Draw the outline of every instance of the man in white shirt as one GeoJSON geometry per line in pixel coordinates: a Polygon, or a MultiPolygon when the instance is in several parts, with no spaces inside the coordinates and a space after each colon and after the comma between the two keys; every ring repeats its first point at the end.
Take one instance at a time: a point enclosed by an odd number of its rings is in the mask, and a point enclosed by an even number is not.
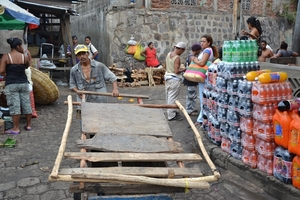
{"type": "Polygon", "coordinates": [[[90,36],[86,36],[85,39],[85,41],[89,51],[89,57],[92,61],[93,59],[96,60],[98,59],[98,51],[91,42],[91,40],[90,36]]]}

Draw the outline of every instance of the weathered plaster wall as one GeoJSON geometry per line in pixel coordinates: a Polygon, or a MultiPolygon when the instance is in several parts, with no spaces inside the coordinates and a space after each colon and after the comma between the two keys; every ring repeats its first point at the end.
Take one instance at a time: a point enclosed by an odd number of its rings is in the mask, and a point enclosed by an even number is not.
{"type": "MultiPolygon", "coordinates": [[[[22,30],[0,30],[0,54],[4,54],[10,52],[11,49],[9,44],[7,43],[7,39],[13,37],[17,37],[21,39],[23,42],[23,35],[24,31],[22,30]]],[[[25,49],[27,49],[27,45],[23,45],[25,49]]]]}
{"type": "MultiPolygon", "coordinates": [[[[170,51],[177,42],[182,41],[186,42],[189,47],[195,42],[199,42],[202,35],[207,34],[211,34],[214,40],[214,44],[218,46],[222,44],[224,40],[232,40],[235,36],[232,26],[232,0],[207,0],[205,4],[200,7],[190,8],[184,7],[178,7],[170,5],[170,1],[162,1],[152,0],[152,9],[145,9],[141,0],[137,1],[137,5],[133,7],[128,5],[124,5],[124,0],[119,5],[117,0],[110,1],[106,0],[100,0],[96,1],[88,1],[91,3],[82,4],[76,9],[82,17],[71,18],[73,32],[79,37],[79,41],[83,42],[84,37],[88,35],[92,37],[92,41],[98,49],[100,53],[100,61],[108,65],[116,63],[118,67],[127,67],[133,60],[135,68],[144,67],[144,63],[137,61],[123,52],[131,35],[145,47],[149,41],[153,41],[158,53],[159,61],[164,62],[166,54],[170,51]]],[[[250,16],[255,14],[260,20],[264,31],[263,37],[275,51],[278,47],[280,42],[284,40],[291,44],[293,30],[293,26],[288,24],[286,20],[276,17],[270,5],[269,4],[271,0],[252,0],[250,9],[243,12],[241,24],[241,29],[246,29],[246,19],[250,16]]],[[[184,58],[189,53],[189,49],[183,55],[184,58]]]]}

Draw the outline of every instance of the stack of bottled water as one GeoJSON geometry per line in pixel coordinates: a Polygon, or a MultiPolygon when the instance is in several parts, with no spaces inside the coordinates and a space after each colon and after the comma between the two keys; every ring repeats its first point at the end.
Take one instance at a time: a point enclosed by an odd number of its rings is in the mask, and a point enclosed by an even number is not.
{"type": "Polygon", "coordinates": [[[204,117],[207,121],[206,128],[207,126],[208,138],[214,143],[220,145],[223,150],[229,153],[234,157],[238,159],[242,159],[242,135],[243,131],[240,125],[241,117],[251,117],[253,107],[251,99],[252,83],[247,81],[243,77],[250,71],[256,71],[260,69],[257,60],[257,52],[258,48],[256,41],[248,40],[237,40],[233,41],[225,41],[223,45],[223,61],[218,63],[216,72],[217,76],[208,75],[216,78],[215,84],[209,84],[214,81],[207,82],[203,95],[205,100],[204,107],[204,117]]]}
{"type": "Polygon", "coordinates": [[[256,41],[257,40],[235,40],[231,41],[224,41],[223,48],[222,46],[223,54],[223,61],[226,62],[248,62],[257,61],[258,56],[257,58],[258,47],[256,41]]]}

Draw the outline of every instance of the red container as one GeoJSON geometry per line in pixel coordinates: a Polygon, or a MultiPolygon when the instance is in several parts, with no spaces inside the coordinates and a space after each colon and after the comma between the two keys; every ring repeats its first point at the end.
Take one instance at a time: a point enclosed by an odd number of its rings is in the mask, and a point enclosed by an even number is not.
{"type": "Polygon", "coordinates": [[[292,118],[288,112],[287,111],[281,112],[280,111],[276,109],[276,111],[273,117],[273,127],[275,135],[275,143],[287,149],[288,149],[288,145],[290,140],[290,124],[292,120],[292,118]]]}
{"type": "Polygon", "coordinates": [[[255,137],[253,135],[245,134],[247,133],[242,133],[241,143],[244,149],[245,149],[253,151],[255,150],[255,137]]]}
{"type": "Polygon", "coordinates": [[[276,144],[273,142],[268,142],[258,138],[256,138],[255,149],[260,155],[268,159],[272,159],[273,160],[274,151],[276,147],[276,144]]]}
{"type": "Polygon", "coordinates": [[[262,171],[267,173],[269,175],[273,175],[273,158],[269,159],[264,157],[264,156],[258,154],[257,161],[257,168],[262,171]]]}
{"type": "Polygon", "coordinates": [[[299,156],[300,156],[300,116],[297,114],[296,114],[290,124],[290,132],[291,130],[290,139],[288,145],[288,149],[290,153],[293,153],[299,156]]]}
{"type": "Polygon", "coordinates": [[[242,131],[243,132],[244,132],[251,135],[252,133],[253,135],[253,126],[254,122],[253,118],[240,117],[240,127],[242,131]]]}
{"type": "Polygon", "coordinates": [[[221,149],[224,151],[228,153],[230,153],[230,149],[231,141],[228,139],[223,137],[221,141],[221,149]]]}
{"type": "Polygon", "coordinates": [[[292,166],[292,182],[293,186],[299,189],[300,189],[300,158],[299,156],[295,156],[293,159],[292,166]]]}
{"type": "Polygon", "coordinates": [[[248,150],[244,148],[242,152],[242,162],[247,165],[248,165],[252,168],[256,168],[257,164],[257,153],[255,151],[249,150],[248,150]]]}
{"type": "Polygon", "coordinates": [[[271,123],[265,123],[261,121],[255,120],[254,121],[253,135],[257,138],[261,139],[268,142],[274,141],[274,137],[273,124],[271,123]]]}

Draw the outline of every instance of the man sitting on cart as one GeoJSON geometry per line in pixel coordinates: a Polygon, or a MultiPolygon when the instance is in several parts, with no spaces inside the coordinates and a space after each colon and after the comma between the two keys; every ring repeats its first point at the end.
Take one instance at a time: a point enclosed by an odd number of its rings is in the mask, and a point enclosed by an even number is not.
{"type": "MultiPolygon", "coordinates": [[[[74,50],[76,57],[80,60],[77,64],[73,66],[70,72],[70,89],[77,93],[77,101],[81,103],[82,94],[79,94],[78,91],[91,91],[100,92],[104,93],[107,92],[105,80],[111,82],[113,87],[112,96],[119,96],[119,93],[117,85],[117,78],[115,74],[110,71],[108,67],[107,67],[102,63],[94,60],[90,60],[88,57],[89,55],[87,46],[83,44],[78,44],[74,50]]],[[[107,102],[107,98],[103,96],[97,95],[86,95],[85,102],[90,102],[103,103],[107,102]]],[[[81,109],[79,105],[78,110],[81,109]]]]}

